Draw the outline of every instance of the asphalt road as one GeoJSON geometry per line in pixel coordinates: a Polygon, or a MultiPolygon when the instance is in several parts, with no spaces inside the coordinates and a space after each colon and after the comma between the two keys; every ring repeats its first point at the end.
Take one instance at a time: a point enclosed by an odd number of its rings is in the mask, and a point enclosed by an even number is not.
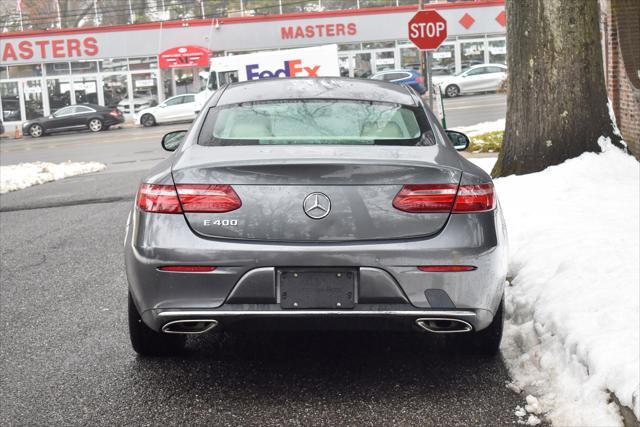
{"type": "Polygon", "coordinates": [[[506,94],[499,94],[478,94],[458,97],[456,98],[444,98],[444,109],[446,117],[447,127],[453,129],[457,126],[467,126],[489,121],[494,121],[506,117],[506,94]]]}
{"type": "Polygon", "coordinates": [[[0,144],[2,165],[28,161],[99,160],[109,165],[105,171],[71,178],[2,195],[0,199],[0,360],[0,425],[64,424],[118,425],[122,424],[211,425],[327,425],[344,424],[387,425],[508,425],[516,423],[514,408],[525,400],[505,387],[510,378],[501,358],[487,359],[450,354],[437,339],[424,335],[380,333],[297,333],[233,335],[220,340],[207,336],[190,339],[187,353],[181,357],[148,359],[138,358],[130,348],[127,335],[126,306],[127,287],[122,254],[125,221],[140,178],[146,169],[166,155],[158,143],[159,135],[172,128],[115,130],[98,134],[82,133],[0,144]]]}

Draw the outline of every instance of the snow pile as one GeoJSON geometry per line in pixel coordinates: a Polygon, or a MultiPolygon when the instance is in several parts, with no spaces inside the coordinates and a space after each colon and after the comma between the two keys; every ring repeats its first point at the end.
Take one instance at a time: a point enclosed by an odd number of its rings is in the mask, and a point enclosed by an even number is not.
{"type": "Polygon", "coordinates": [[[505,118],[495,121],[487,122],[483,122],[468,126],[452,127],[451,130],[455,130],[464,133],[470,137],[493,131],[504,131],[505,127],[505,118]]]}
{"type": "MultiPolygon", "coordinates": [[[[515,387],[534,393],[538,398],[533,406],[528,398],[526,408],[517,408],[517,415],[524,417],[529,413],[544,414],[556,425],[622,425],[617,406],[611,402],[611,392],[640,418],[640,165],[634,158],[611,146],[602,154],[588,153],[538,173],[500,178],[495,181],[509,231],[511,286],[507,288],[506,301],[507,319],[502,351],[516,382],[515,387]]],[[[536,423],[535,418],[528,417],[526,423],[536,423]]]]}
{"type": "Polygon", "coordinates": [[[95,162],[67,162],[58,164],[43,162],[35,162],[33,163],[23,163],[15,165],[4,166],[0,166],[0,194],[21,189],[35,185],[57,180],[68,177],[103,170],[106,166],[103,164],[95,162]]]}

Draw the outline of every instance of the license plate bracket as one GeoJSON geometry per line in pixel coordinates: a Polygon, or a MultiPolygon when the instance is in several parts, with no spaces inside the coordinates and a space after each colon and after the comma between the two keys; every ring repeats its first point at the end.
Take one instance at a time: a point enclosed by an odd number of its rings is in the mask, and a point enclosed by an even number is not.
{"type": "Polygon", "coordinates": [[[355,307],[355,288],[357,277],[357,270],[345,268],[327,269],[303,269],[285,268],[277,271],[281,308],[286,309],[347,309],[355,307]]]}

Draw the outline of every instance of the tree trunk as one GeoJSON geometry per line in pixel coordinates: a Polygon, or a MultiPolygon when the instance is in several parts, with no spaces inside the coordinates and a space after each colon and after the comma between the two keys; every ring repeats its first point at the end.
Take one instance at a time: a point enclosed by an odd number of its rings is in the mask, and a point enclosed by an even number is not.
{"type": "Polygon", "coordinates": [[[608,110],[599,26],[599,5],[597,0],[507,0],[508,86],[506,126],[502,150],[492,173],[494,177],[536,172],[579,155],[586,151],[601,151],[598,141],[600,136],[609,137],[614,144],[621,146],[619,136],[615,135],[608,110]]]}

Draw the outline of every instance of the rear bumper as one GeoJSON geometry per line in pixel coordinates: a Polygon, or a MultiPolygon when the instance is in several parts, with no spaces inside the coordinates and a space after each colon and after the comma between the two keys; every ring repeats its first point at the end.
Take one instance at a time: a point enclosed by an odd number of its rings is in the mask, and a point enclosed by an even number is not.
{"type": "Polygon", "coordinates": [[[229,325],[248,319],[329,319],[338,320],[384,318],[413,322],[420,317],[437,315],[468,321],[477,331],[489,325],[502,296],[506,274],[506,236],[500,210],[478,214],[451,216],[443,230],[430,238],[389,241],[313,244],[274,243],[207,239],[195,236],[182,215],[150,214],[134,209],[130,215],[125,242],[125,259],[130,290],[144,321],[155,330],[160,330],[163,324],[181,318],[210,318],[229,325]],[[280,308],[275,270],[281,267],[355,267],[359,269],[360,282],[356,307],[348,310],[284,310],[280,308]],[[214,271],[205,273],[176,273],[159,271],[157,267],[176,264],[209,265],[218,267],[214,271]],[[426,273],[417,269],[417,265],[445,265],[450,264],[474,265],[478,268],[473,271],[437,273],[426,273]]]}

